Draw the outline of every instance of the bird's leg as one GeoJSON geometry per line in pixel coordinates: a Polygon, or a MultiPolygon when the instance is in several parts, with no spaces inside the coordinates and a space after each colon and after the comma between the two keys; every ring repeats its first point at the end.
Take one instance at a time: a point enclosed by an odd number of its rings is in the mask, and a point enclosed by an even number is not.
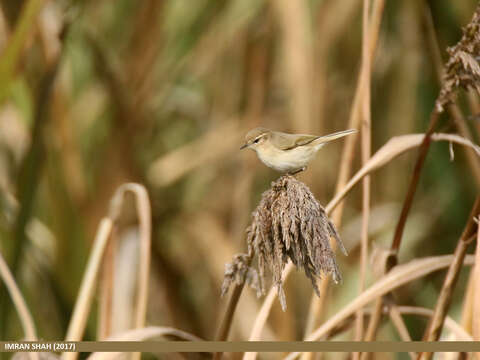
{"type": "Polygon", "coordinates": [[[305,166],[301,168],[292,172],[287,173],[288,175],[292,175],[292,176],[297,174],[301,172],[306,170],[307,167],[305,166]]]}

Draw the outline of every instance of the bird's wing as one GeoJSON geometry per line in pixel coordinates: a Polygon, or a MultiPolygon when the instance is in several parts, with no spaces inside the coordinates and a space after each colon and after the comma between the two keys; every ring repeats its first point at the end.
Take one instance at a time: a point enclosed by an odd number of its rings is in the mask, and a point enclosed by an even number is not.
{"type": "Polygon", "coordinates": [[[315,135],[299,134],[288,134],[284,133],[274,132],[271,138],[272,143],[279,149],[283,150],[287,150],[292,149],[296,147],[308,144],[320,137],[315,135]]]}

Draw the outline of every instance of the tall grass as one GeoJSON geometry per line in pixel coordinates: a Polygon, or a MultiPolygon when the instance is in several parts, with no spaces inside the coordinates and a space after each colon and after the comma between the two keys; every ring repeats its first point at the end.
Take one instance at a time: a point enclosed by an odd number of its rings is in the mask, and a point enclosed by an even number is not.
{"type": "MultiPolygon", "coordinates": [[[[427,1],[239,0],[76,2],[7,0],[0,3],[0,236],[1,240],[0,331],[2,339],[144,339],[315,340],[320,339],[393,340],[422,339],[479,340],[479,286],[478,204],[475,200],[480,182],[479,114],[479,12],[477,1],[427,1]],[[275,287],[270,289],[269,266],[264,267],[265,298],[242,286],[248,271],[231,278],[233,289],[229,297],[220,298],[225,264],[236,254],[249,253],[248,261],[234,263],[237,269],[257,268],[258,258],[248,251],[246,230],[261,196],[280,175],[264,167],[252,154],[237,151],[247,130],[259,126],[290,132],[323,134],[350,128],[358,129],[361,135],[324,148],[306,172],[296,178],[307,186],[333,222],[350,255],[336,259],[344,284],[331,286],[328,275],[314,281],[321,297],[316,296],[309,281],[284,257],[273,257],[275,287]],[[282,311],[275,290],[280,284],[286,296],[286,312],[282,311]]],[[[336,358],[336,354],[231,354],[213,355],[232,358],[336,358]]],[[[356,353],[348,355],[358,359],[393,359],[405,355],[356,353]]],[[[431,354],[410,354],[411,358],[429,358],[431,354]]]]}

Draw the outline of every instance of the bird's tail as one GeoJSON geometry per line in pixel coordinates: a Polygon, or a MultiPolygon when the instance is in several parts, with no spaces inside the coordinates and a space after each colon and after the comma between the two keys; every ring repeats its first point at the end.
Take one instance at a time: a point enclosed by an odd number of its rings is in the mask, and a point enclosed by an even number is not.
{"type": "Polygon", "coordinates": [[[322,136],[312,142],[319,145],[323,145],[337,139],[357,132],[357,130],[355,129],[348,129],[350,130],[346,130],[333,133],[328,135],[322,136]]]}

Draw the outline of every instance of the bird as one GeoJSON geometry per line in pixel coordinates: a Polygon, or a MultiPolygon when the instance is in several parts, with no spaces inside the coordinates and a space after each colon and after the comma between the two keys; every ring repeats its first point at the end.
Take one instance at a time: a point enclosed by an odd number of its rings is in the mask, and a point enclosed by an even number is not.
{"type": "Polygon", "coordinates": [[[331,141],[357,132],[356,129],[345,130],[322,136],[303,134],[291,134],[277,131],[273,131],[262,127],[258,127],[249,131],[245,137],[245,142],[240,148],[240,150],[247,148],[255,151],[259,159],[267,166],[277,171],[293,175],[305,170],[310,161],[314,158],[319,149],[331,141]]]}

